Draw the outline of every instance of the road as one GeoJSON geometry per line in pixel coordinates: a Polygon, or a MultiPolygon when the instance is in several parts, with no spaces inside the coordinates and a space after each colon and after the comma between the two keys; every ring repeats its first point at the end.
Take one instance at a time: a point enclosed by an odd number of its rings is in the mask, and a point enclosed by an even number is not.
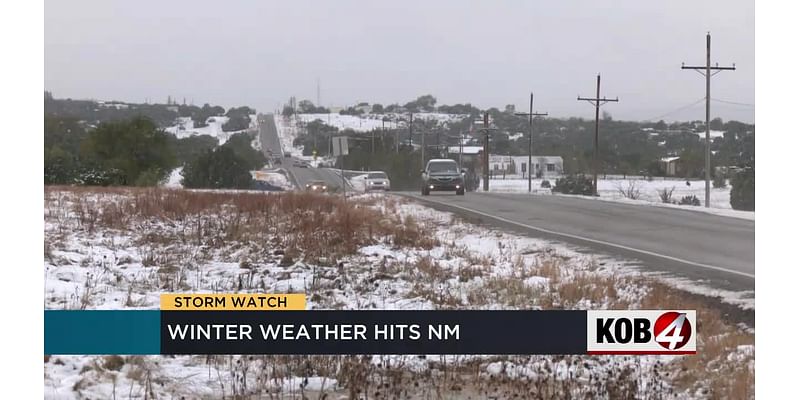
{"type": "Polygon", "coordinates": [[[435,193],[430,196],[422,196],[418,193],[405,192],[401,194],[438,208],[467,216],[479,222],[533,236],[575,244],[591,252],[634,260],[648,270],[668,273],[728,290],[754,290],[755,272],[754,221],[714,215],[701,212],[651,206],[642,206],[562,196],[533,196],[525,194],[469,193],[465,196],[456,196],[449,193],[435,193]]]}
{"type": "MultiPolygon", "coordinates": [[[[292,183],[299,189],[304,189],[307,183],[313,181],[322,181],[334,190],[338,190],[342,187],[343,181],[341,176],[337,170],[328,168],[316,168],[294,167],[295,157],[283,157],[283,152],[282,145],[277,130],[273,114],[264,114],[259,122],[259,133],[263,153],[269,158],[271,153],[281,158],[281,164],[276,166],[286,170],[292,183]]],[[[351,190],[348,183],[347,189],[351,190]]]]}

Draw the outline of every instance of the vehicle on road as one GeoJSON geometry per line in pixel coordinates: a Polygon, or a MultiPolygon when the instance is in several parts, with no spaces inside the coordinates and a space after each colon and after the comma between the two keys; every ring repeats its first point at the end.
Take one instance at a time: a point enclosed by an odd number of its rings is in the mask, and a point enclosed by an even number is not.
{"type": "Polygon", "coordinates": [[[273,192],[276,191],[284,191],[284,189],[269,182],[265,181],[258,180],[254,180],[254,190],[269,191],[273,192]]]}
{"type": "Polygon", "coordinates": [[[306,190],[310,191],[315,192],[323,193],[328,191],[328,188],[326,183],[322,181],[311,181],[306,184],[306,190]]]}
{"type": "Polygon", "coordinates": [[[293,165],[294,167],[305,168],[309,168],[310,166],[310,164],[306,161],[300,159],[296,159],[293,161],[293,165]]]}
{"type": "Polygon", "coordinates": [[[390,191],[390,181],[386,173],[381,171],[368,173],[364,178],[364,188],[365,192],[376,190],[390,191]]]}
{"type": "Polygon", "coordinates": [[[455,191],[457,195],[465,195],[465,186],[464,171],[460,169],[456,161],[451,159],[431,159],[426,165],[425,170],[421,171],[423,184],[421,189],[422,195],[429,195],[431,191],[455,191]]]}

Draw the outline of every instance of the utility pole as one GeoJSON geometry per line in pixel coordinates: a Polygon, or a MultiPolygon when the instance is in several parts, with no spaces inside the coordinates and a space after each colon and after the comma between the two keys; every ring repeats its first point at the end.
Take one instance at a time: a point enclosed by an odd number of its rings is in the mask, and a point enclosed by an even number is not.
{"type": "Polygon", "coordinates": [[[421,133],[421,169],[424,170],[425,168],[425,149],[426,145],[425,140],[425,129],[423,128],[420,133],[421,133]]]}
{"type": "Polygon", "coordinates": [[[411,146],[413,151],[413,143],[412,139],[413,131],[413,112],[410,112],[409,115],[409,120],[408,124],[409,128],[409,146],[411,146]]]}
{"type": "Polygon", "coordinates": [[[711,167],[710,138],[710,90],[711,77],[724,70],[735,70],[735,63],[730,67],[721,67],[717,64],[711,67],[711,36],[709,31],[706,40],[706,66],[686,66],[682,63],[681,68],[694,70],[705,76],[706,82],[706,134],[705,139],[706,143],[705,160],[705,208],[710,207],[710,171],[711,167]]]}
{"type": "Polygon", "coordinates": [[[534,101],[534,97],[533,92],[531,92],[530,101],[530,109],[529,113],[515,113],[515,115],[522,116],[529,116],[529,131],[528,168],[527,166],[528,174],[528,193],[532,192],[532,179],[533,171],[532,167],[533,141],[533,123],[534,117],[541,116],[547,116],[549,113],[534,113],[533,108],[534,101]]]}
{"type": "Polygon", "coordinates": [[[463,168],[463,164],[462,160],[463,156],[463,142],[464,136],[463,132],[461,132],[459,138],[459,168],[463,168]]]}
{"type": "Polygon", "coordinates": [[[483,162],[484,166],[483,177],[483,190],[487,193],[489,189],[489,147],[490,131],[492,130],[489,126],[489,116],[488,111],[484,113],[484,118],[483,122],[484,128],[480,129],[484,132],[484,139],[483,162]]]}
{"type": "Polygon", "coordinates": [[[597,181],[598,171],[598,156],[599,134],[599,112],[600,106],[608,102],[619,102],[618,98],[610,99],[604,97],[600,99],[600,82],[601,78],[599,73],[597,76],[597,90],[595,98],[585,98],[578,96],[577,101],[587,101],[596,107],[596,112],[594,145],[593,160],[593,192],[594,196],[598,195],[597,181]]]}

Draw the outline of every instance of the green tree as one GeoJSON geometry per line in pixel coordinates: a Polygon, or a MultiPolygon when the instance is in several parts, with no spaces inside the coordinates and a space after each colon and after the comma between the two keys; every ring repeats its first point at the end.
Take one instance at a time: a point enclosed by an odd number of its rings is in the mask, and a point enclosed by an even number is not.
{"type": "Polygon", "coordinates": [[[431,112],[435,110],[436,101],[437,101],[435,97],[429,94],[418,97],[417,99],[406,104],[404,107],[407,111],[416,112],[422,111],[431,112]]]}
{"type": "Polygon", "coordinates": [[[218,139],[209,135],[195,135],[179,139],[172,136],[170,136],[171,143],[176,159],[176,165],[182,165],[192,161],[198,156],[217,147],[219,143],[218,139]]]}
{"type": "Polygon", "coordinates": [[[44,119],[44,184],[71,184],[75,182],[81,170],[80,147],[81,142],[86,138],[86,131],[81,123],[77,119],[70,117],[61,117],[46,115],[44,119]]]}
{"type": "Polygon", "coordinates": [[[248,162],[237,155],[235,151],[229,147],[222,146],[202,154],[193,161],[184,166],[181,183],[185,188],[247,189],[252,187],[253,181],[248,162]]]}
{"type": "Polygon", "coordinates": [[[251,144],[253,139],[249,133],[239,133],[231,136],[226,143],[222,146],[231,149],[240,158],[245,161],[250,171],[260,169],[265,165],[267,160],[263,153],[253,148],[251,144]]]}
{"type": "Polygon", "coordinates": [[[715,130],[719,131],[724,129],[724,124],[722,119],[718,117],[711,120],[709,125],[711,130],[715,130]]]}
{"type": "Polygon", "coordinates": [[[745,169],[736,174],[732,180],[732,186],[730,194],[730,203],[732,208],[738,210],[755,211],[755,177],[754,168],[745,168],[745,169]]]}
{"type": "Polygon", "coordinates": [[[232,107],[225,115],[229,118],[227,122],[223,124],[222,129],[227,132],[245,130],[249,128],[251,122],[250,115],[255,114],[255,110],[245,106],[236,108],[232,107]]]}
{"type": "Polygon", "coordinates": [[[153,121],[145,117],[136,117],[128,121],[124,121],[103,123],[91,132],[82,144],[81,153],[90,164],[101,171],[115,171],[115,175],[120,175],[121,181],[115,183],[126,185],[137,185],[144,186],[155,185],[164,180],[175,165],[175,158],[168,134],[156,126],[153,121]]]}

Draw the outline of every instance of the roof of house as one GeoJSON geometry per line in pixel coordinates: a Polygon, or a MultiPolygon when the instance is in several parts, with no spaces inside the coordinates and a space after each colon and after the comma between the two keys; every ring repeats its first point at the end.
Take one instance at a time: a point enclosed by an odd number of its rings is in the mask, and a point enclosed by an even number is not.
{"type": "Polygon", "coordinates": [[[681,158],[678,156],[672,156],[670,157],[662,157],[661,160],[663,162],[667,162],[667,163],[675,161],[681,158]]]}
{"type": "Polygon", "coordinates": [[[462,147],[456,146],[450,146],[452,147],[448,147],[448,152],[458,154],[463,147],[463,153],[464,154],[478,154],[483,150],[483,146],[462,146],[462,147]]]}

